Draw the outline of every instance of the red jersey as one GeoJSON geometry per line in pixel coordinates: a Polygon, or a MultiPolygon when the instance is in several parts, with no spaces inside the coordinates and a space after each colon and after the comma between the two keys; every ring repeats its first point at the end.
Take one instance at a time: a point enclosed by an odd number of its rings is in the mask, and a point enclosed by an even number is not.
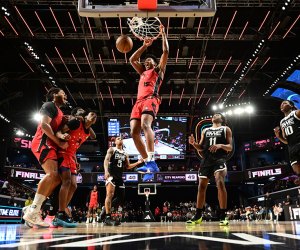
{"type": "Polygon", "coordinates": [[[91,191],[90,196],[90,202],[88,203],[96,204],[94,203],[98,203],[98,191],[91,191]]]}
{"type": "Polygon", "coordinates": [[[87,140],[90,135],[89,130],[85,129],[84,124],[81,120],[80,125],[77,129],[74,130],[70,130],[69,132],[66,132],[70,135],[70,139],[68,141],[69,146],[68,147],[66,150],[59,150],[59,153],[64,153],[70,155],[74,155],[80,146],[87,140]]]}
{"type": "Polygon", "coordinates": [[[140,77],[138,88],[138,93],[137,100],[140,100],[150,96],[158,96],[158,94],[162,81],[161,77],[159,75],[155,70],[154,67],[153,69],[147,70],[142,73],[140,77]]]}
{"type": "MultiPolygon", "coordinates": [[[[42,105],[42,106],[40,110],[40,114],[49,116],[52,120],[51,119],[50,126],[55,134],[58,130],[62,122],[63,118],[63,113],[60,109],[60,108],[56,106],[53,102],[47,102],[42,105]]],[[[42,146],[46,145],[47,147],[57,149],[57,144],[56,144],[51,140],[47,137],[47,135],[43,132],[41,127],[41,123],[40,122],[38,126],[33,141],[32,139],[32,144],[37,145],[38,145],[37,149],[35,149],[38,153],[42,147],[42,146]]]]}

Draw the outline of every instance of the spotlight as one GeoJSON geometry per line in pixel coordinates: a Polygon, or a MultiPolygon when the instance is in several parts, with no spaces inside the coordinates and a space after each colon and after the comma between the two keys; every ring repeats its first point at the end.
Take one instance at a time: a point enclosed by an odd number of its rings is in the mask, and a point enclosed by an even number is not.
{"type": "Polygon", "coordinates": [[[212,108],[213,110],[217,110],[217,106],[215,105],[213,105],[212,108]]]}
{"type": "Polygon", "coordinates": [[[20,136],[24,136],[24,132],[20,130],[17,130],[16,133],[16,135],[20,136]]]}
{"type": "Polygon", "coordinates": [[[36,113],[33,115],[33,119],[38,122],[40,122],[42,117],[40,113],[36,113]]]}
{"type": "Polygon", "coordinates": [[[283,6],[282,9],[283,10],[287,9],[283,6]]]}
{"type": "Polygon", "coordinates": [[[245,109],[246,113],[251,114],[254,112],[254,108],[251,106],[247,106],[245,109]]]}
{"type": "Polygon", "coordinates": [[[234,110],[234,114],[239,115],[243,113],[244,111],[244,109],[239,107],[234,110]]]}
{"type": "Polygon", "coordinates": [[[223,109],[224,107],[223,103],[221,104],[219,104],[219,109],[223,109]]]}

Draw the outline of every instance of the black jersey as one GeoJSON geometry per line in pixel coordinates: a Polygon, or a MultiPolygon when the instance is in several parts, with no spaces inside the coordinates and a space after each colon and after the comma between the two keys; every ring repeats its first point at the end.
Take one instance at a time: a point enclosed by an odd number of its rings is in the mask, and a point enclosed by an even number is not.
{"type": "Polygon", "coordinates": [[[286,138],[287,139],[289,148],[294,146],[300,142],[300,117],[299,119],[296,115],[296,111],[294,109],[289,115],[285,117],[281,120],[280,125],[281,129],[284,131],[286,138]]]}
{"type": "Polygon", "coordinates": [[[127,155],[126,155],[125,151],[117,149],[116,147],[113,147],[114,152],[110,159],[110,162],[108,170],[110,175],[116,178],[122,178],[123,171],[126,165],[126,159],[127,155]]]}
{"type": "Polygon", "coordinates": [[[204,159],[203,157],[202,165],[210,165],[221,164],[225,162],[227,158],[228,152],[222,149],[218,149],[214,154],[209,151],[209,147],[216,144],[227,144],[226,133],[226,126],[221,126],[216,128],[211,127],[204,130],[204,134],[203,149],[204,147],[203,153],[204,159]]]}

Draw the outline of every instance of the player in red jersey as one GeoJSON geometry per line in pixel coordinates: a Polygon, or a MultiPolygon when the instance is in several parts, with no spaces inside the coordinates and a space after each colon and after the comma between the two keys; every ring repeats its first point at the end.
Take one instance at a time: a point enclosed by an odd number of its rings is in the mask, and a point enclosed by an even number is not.
{"type": "Polygon", "coordinates": [[[75,191],[77,187],[76,179],[77,171],[77,166],[76,153],[79,148],[88,138],[95,139],[96,135],[91,126],[96,123],[97,116],[94,112],[90,112],[85,117],[86,111],[79,107],[72,110],[71,116],[69,121],[65,124],[61,130],[56,133],[60,138],[61,134],[68,133],[70,137],[68,141],[69,146],[66,150],[60,149],[58,152],[58,161],[59,171],[62,182],[59,194],[59,210],[57,215],[53,224],[60,226],[67,227],[74,227],[77,225],[68,219],[69,218],[65,212],[67,206],[71,200],[75,191]]]}
{"type": "Polygon", "coordinates": [[[144,167],[138,168],[138,171],[147,172],[151,172],[151,174],[146,174],[144,177],[144,181],[152,179],[154,173],[160,171],[155,162],[154,151],[154,133],[151,127],[153,121],[157,114],[160,102],[159,89],[164,77],[168,57],[169,49],[167,38],[165,33],[164,26],[161,25],[160,30],[162,38],[162,45],[163,51],[159,63],[158,63],[151,57],[146,58],[143,66],[139,61],[139,60],[143,52],[152,44],[153,40],[149,39],[144,41],[143,45],[130,57],[130,63],[140,76],[138,88],[137,100],[132,110],[130,120],[131,134],[137,149],[141,155],[145,163],[144,167]],[[146,140],[146,148],[141,136],[141,130],[143,130],[146,140]]]}
{"type": "Polygon", "coordinates": [[[96,223],[96,210],[99,205],[99,193],[95,184],[93,188],[93,189],[89,194],[88,198],[87,199],[87,204],[86,204],[88,208],[87,220],[86,221],[87,224],[90,223],[90,219],[91,215],[93,219],[92,222],[92,223],[96,223]]]}
{"type": "Polygon", "coordinates": [[[46,95],[47,102],[43,104],[40,110],[42,117],[33,140],[31,149],[34,154],[40,163],[46,174],[40,181],[32,204],[26,211],[23,218],[26,222],[39,227],[49,227],[49,225],[42,220],[39,213],[42,204],[46,199],[61,182],[57,169],[57,149],[60,148],[66,149],[68,145],[67,142],[63,142],[60,140],[69,140],[69,134],[61,134],[59,138],[55,134],[62,122],[63,118],[63,114],[59,107],[63,106],[67,101],[67,97],[64,91],[59,88],[51,88],[46,95]]]}

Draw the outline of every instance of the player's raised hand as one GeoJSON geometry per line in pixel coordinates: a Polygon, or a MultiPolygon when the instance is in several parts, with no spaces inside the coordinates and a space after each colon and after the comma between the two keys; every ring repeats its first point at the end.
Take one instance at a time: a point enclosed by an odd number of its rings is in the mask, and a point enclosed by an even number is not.
{"type": "Polygon", "coordinates": [[[160,34],[162,34],[160,35],[165,34],[165,28],[161,23],[160,28],[160,34]]]}
{"type": "Polygon", "coordinates": [[[188,139],[190,144],[193,145],[195,144],[195,139],[193,135],[192,133],[191,136],[190,135],[188,139]]]}
{"type": "Polygon", "coordinates": [[[278,126],[274,128],[274,132],[277,138],[278,136],[279,138],[281,131],[281,130],[279,126],[278,126]]]}
{"type": "Polygon", "coordinates": [[[147,38],[145,39],[143,44],[147,47],[151,46],[153,42],[153,39],[149,38],[147,38]]]}

